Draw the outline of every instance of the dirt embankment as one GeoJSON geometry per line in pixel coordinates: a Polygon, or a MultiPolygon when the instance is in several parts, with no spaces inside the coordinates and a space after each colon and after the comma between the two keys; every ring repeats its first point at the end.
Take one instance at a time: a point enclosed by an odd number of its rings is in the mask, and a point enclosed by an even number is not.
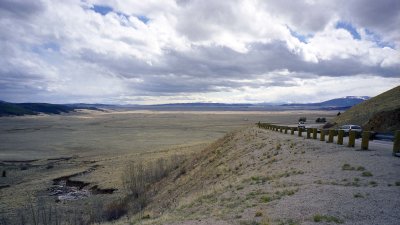
{"type": "MultiPolygon", "coordinates": [[[[150,205],[146,209],[144,213],[146,220],[141,220],[142,224],[292,224],[305,224],[332,223],[355,224],[397,224],[400,218],[398,213],[400,209],[400,178],[398,174],[400,164],[397,157],[392,157],[390,152],[370,151],[355,151],[355,149],[304,138],[251,127],[246,129],[230,133],[207,148],[193,160],[188,160],[167,178],[152,187],[155,194],[150,205]]],[[[127,220],[121,220],[122,225],[127,220]]]]}
{"type": "Polygon", "coordinates": [[[380,112],[376,114],[365,124],[364,128],[368,130],[371,130],[379,132],[384,132],[391,131],[400,130],[400,106],[398,109],[380,112]]]}

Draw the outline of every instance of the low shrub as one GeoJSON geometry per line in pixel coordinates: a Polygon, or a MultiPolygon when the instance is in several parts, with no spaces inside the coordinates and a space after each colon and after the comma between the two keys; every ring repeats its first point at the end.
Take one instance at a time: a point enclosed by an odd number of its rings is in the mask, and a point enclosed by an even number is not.
{"type": "Polygon", "coordinates": [[[362,174],[363,177],[371,177],[374,175],[372,173],[368,171],[364,171],[362,174]]]}

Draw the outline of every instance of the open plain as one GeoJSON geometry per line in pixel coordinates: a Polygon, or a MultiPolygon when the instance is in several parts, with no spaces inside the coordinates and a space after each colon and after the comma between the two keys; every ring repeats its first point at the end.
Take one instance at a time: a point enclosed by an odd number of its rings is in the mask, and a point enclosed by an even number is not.
{"type": "Polygon", "coordinates": [[[336,113],[331,111],[294,111],[272,112],[209,112],[205,111],[195,112],[141,111],[80,111],[80,112],[58,115],[25,116],[21,117],[0,117],[0,170],[6,172],[6,177],[0,178],[0,212],[3,218],[19,217],[22,212],[39,201],[43,201],[50,205],[55,204],[68,210],[86,207],[91,208],[99,202],[107,202],[124,197],[122,181],[123,171],[127,164],[132,161],[149,161],[163,157],[185,157],[199,152],[211,143],[231,131],[253,125],[259,121],[263,122],[296,124],[299,117],[305,116],[312,122],[318,117],[331,117],[336,113]],[[57,189],[61,181],[77,184],[78,188],[83,187],[90,192],[76,193],[72,196],[57,189]],[[55,203],[61,199],[62,203],[55,203]]]}
{"type": "Polygon", "coordinates": [[[300,117],[306,117],[310,124],[318,117],[334,118],[336,111],[224,112],[199,111],[193,112],[151,111],[81,111],[62,115],[10,117],[0,119],[1,127],[1,170],[7,172],[0,182],[0,224],[136,224],[204,225],[211,224],[259,225],[276,224],[396,224],[399,220],[400,201],[397,197],[400,192],[400,179],[397,173],[400,165],[389,149],[372,144],[369,151],[359,151],[359,144],[352,148],[298,136],[260,128],[255,124],[260,121],[295,126],[300,117]],[[125,181],[132,175],[127,168],[134,168],[133,174],[143,170],[142,164],[154,169],[145,172],[145,176],[154,177],[162,171],[160,179],[152,180],[137,197],[132,197],[132,189],[128,188],[125,181]],[[143,200],[145,208],[134,208],[143,200]]]}

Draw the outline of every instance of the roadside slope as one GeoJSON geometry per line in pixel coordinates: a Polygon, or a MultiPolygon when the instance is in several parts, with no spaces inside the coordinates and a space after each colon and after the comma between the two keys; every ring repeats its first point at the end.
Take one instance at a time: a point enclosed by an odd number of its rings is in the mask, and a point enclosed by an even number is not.
{"type": "Polygon", "coordinates": [[[155,196],[143,215],[149,215],[150,219],[142,220],[141,224],[172,224],[176,225],[211,224],[317,224],[313,221],[334,221],[346,224],[396,224],[399,220],[400,201],[398,197],[400,193],[400,178],[396,172],[400,169],[398,158],[392,157],[390,152],[354,151],[354,149],[318,141],[261,129],[254,127],[248,128],[230,133],[207,148],[193,160],[186,161],[178,170],[173,172],[168,178],[153,186],[155,196]]]}

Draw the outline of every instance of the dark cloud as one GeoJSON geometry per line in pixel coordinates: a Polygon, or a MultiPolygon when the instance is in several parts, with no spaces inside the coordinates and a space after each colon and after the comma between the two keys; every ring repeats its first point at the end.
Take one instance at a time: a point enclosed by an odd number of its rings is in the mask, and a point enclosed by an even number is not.
{"type": "Polygon", "coordinates": [[[332,16],[335,12],[332,8],[332,3],[325,1],[317,1],[313,2],[284,0],[277,1],[264,1],[264,7],[276,17],[280,17],[286,19],[289,24],[296,28],[297,31],[308,33],[312,32],[316,32],[324,29],[327,23],[331,20],[332,16]]]}
{"type": "Polygon", "coordinates": [[[45,9],[45,5],[40,1],[13,0],[4,0],[0,1],[0,18],[6,18],[11,16],[14,19],[26,19],[26,18],[35,14],[39,13],[45,9]]]}
{"type": "Polygon", "coordinates": [[[398,27],[400,23],[400,1],[394,0],[382,0],[378,1],[372,0],[356,0],[352,1],[348,1],[348,7],[342,9],[346,12],[346,16],[350,18],[357,24],[363,27],[374,29],[379,31],[392,32],[398,32],[398,27]]]}
{"type": "Polygon", "coordinates": [[[201,46],[194,47],[190,52],[169,51],[158,61],[150,65],[133,57],[121,59],[117,57],[113,58],[102,54],[97,54],[91,51],[87,51],[81,56],[87,61],[101,65],[123,78],[128,79],[137,78],[141,82],[130,82],[130,87],[139,93],[143,92],[147,95],[168,95],[172,93],[213,92],[229,89],[234,89],[246,86],[252,87],[287,86],[294,86],[293,78],[314,79],[318,76],[338,77],[362,74],[378,74],[385,77],[398,77],[399,67],[384,68],[378,65],[365,65],[356,57],[350,57],[345,59],[335,58],[328,60],[322,60],[317,63],[304,61],[301,56],[290,51],[284,42],[273,42],[268,44],[254,43],[248,53],[244,54],[236,52],[226,47],[211,46],[207,47],[201,46]],[[279,75],[277,71],[286,70],[291,72],[290,76],[279,75]],[[270,79],[269,81],[260,83],[257,79],[270,79]],[[242,82],[249,79],[255,82],[242,82]]]}

